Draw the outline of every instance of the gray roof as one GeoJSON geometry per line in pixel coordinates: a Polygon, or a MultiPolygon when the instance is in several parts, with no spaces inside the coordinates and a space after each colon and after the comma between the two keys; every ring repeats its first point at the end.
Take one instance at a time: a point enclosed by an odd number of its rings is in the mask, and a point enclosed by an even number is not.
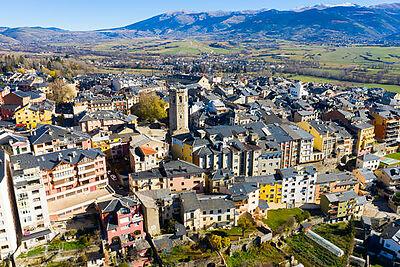
{"type": "Polygon", "coordinates": [[[245,181],[247,182],[251,182],[261,184],[272,184],[277,182],[281,183],[282,182],[278,174],[270,174],[272,175],[257,176],[253,176],[245,177],[245,181]]]}
{"type": "Polygon", "coordinates": [[[184,175],[188,174],[203,173],[205,172],[205,170],[199,167],[194,164],[181,160],[176,160],[174,161],[170,161],[163,164],[161,168],[163,175],[164,173],[167,177],[184,175]]]}
{"type": "Polygon", "coordinates": [[[297,171],[295,167],[293,167],[281,169],[279,171],[283,179],[288,178],[295,177],[301,175],[313,175],[318,172],[317,171],[314,166],[305,166],[298,171],[297,171]]]}
{"type": "Polygon", "coordinates": [[[355,180],[357,181],[357,179],[349,172],[331,172],[327,173],[319,173],[317,176],[317,178],[316,183],[319,184],[337,181],[340,182],[355,180]]]}
{"type": "Polygon", "coordinates": [[[117,199],[113,199],[111,200],[98,203],[97,204],[99,208],[101,213],[105,213],[116,212],[120,210],[122,208],[126,208],[130,209],[135,206],[139,203],[131,197],[129,196],[125,196],[127,197],[122,197],[117,199]]]}
{"type": "Polygon", "coordinates": [[[195,192],[189,191],[191,192],[186,192],[180,193],[180,197],[183,208],[184,213],[194,211],[201,208],[200,203],[195,192]]]}
{"type": "Polygon", "coordinates": [[[86,133],[54,125],[44,124],[40,124],[32,134],[29,138],[32,144],[39,144],[59,139],[60,140],[68,139],[72,142],[77,142],[90,139],[90,136],[86,133]]]}
{"type": "Polygon", "coordinates": [[[221,210],[233,209],[236,207],[235,206],[232,200],[225,198],[210,198],[208,199],[200,199],[200,205],[201,211],[207,211],[216,210],[223,209],[221,210]]]}
{"type": "Polygon", "coordinates": [[[85,111],[80,114],[77,119],[80,123],[81,122],[96,120],[121,120],[127,123],[129,123],[137,119],[137,116],[133,115],[127,115],[120,112],[107,110],[97,110],[99,111],[95,111],[91,112],[85,111]]]}
{"type": "Polygon", "coordinates": [[[235,201],[237,201],[250,198],[248,196],[248,195],[253,192],[259,189],[256,183],[243,183],[239,184],[235,184],[231,187],[228,190],[231,195],[232,199],[235,201]]]}
{"type": "Polygon", "coordinates": [[[357,199],[358,196],[357,195],[354,191],[344,191],[346,192],[330,193],[324,194],[329,201],[330,202],[332,203],[337,202],[343,202],[348,201],[353,199],[357,199]]]}
{"type": "Polygon", "coordinates": [[[368,161],[374,161],[379,160],[382,158],[374,154],[368,153],[369,154],[365,154],[359,157],[365,162],[368,161]]]}
{"type": "Polygon", "coordinates": [[[28,169],[35,168],[39,166],[39,164],[34,155],[30,153],[27,153],[23,154],[11,156],[11,162],[14,164],[18,163],[20,167],[20,169],[28,169]]]}
{"type": "Polygon", "coordinates": [[[260,198],[259,203],[258,207],[262,210],[265,210],[269,208],[269,206],[266,200],[261,199],[260,198]]]}
{"type": "Polygon", "coordinates": [[[95,159],[99,156],[106,156],[99,148],[83,150],[79,150],[75,148],[67,149],[56,152],[44,154],[43,155],[35,156],[41,168],[42,169],[51,170],[55,167],[62,162],[68,163],[74,165],[78,163],[81,160],[86,157],[91,159],[95,159]]]}

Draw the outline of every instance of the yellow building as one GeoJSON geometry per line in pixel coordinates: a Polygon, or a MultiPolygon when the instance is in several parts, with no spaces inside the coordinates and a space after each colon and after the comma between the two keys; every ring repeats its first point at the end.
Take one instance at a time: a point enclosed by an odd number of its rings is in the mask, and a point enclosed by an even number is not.
{"type": "Polygon", "coordinates": [[[249,182],[256,182],[258,187],[260,188],[259,191],[259,199],[265,200],[269,203],[281,203],[282,186],[282,182],[274,173],[273,175],[261,176],[249,177],[249,182]]]}
{"type": "Polygon", "coordinates": [[[357,131],[357,135],[356,152],[357,156],[363,155],[371,152],[372,151],[375,140],[374,126],[368,123],[360,123],[352,126],[357,131]]]}
{"type": "Polygon", "coordinates": [[[387,154],[394,153],[396,152],[398,148],[397,144],[397,140],[399,136],[400,124],[400,118],[395,114],[390,111],[386,110],[384,111],[377,111],[370,114],[374,117],[373,122],[374,126],[375,136],[378,140],[385,141],[387,149],[387,154]]]}
{"type": "Polygon", "coordinates": [[[329,157],[334,152],[336,144],[337,139],[335,134],[334,129],[331,128],[329,124],[323,121],[318,120],[315,120],[307,122],[309,121],[298,122],[297,125],[301,128],[309,133],[315,137],[314,142],[314,148],[319,151],[323,152],[325,157],[329,157]]]}
{"type": "Polygon", "coordinates": [[[183,134],[172,136],[172,143],[171,147],[172,155],[173,159],[180,159],[189,162],[193,163],[193,159],[192,154],[198,149],[204,146],[204,142],[206,142],[206,138],[196,137],[194,136],[190,133],[186,133],[188,134],[183,134]]]}
{"type": "Polygon", "coordinates": [[[30,103],[16,110],[15,114],[16,124],[21,126],[25,126],[30,129],[35,128],[38,123],[47,124],[51,124],[52,116],[52,108],[50,107],[45,106],[38,103],[32,104],[30,103]]]}

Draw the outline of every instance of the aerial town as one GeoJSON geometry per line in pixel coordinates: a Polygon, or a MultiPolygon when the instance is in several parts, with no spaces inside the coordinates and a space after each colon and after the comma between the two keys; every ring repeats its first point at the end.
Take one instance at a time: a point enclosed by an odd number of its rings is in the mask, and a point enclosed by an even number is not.
{"type": "Polygon", "coordinates": [[[388,267],[400,263],[400,153],[400,95],[375,88],[347,88],[331,84],[307,83],[279,77],[174,74],[149,76],[128,74],[94,73],[76,76],[68,85],[71,100],[61,104],[48,98],[54,94],[47,74],[31,72],[11,72],[1,75],[0,190],[0,258],[4,263],[19,266],[259,266],[257,260],[269,261],[272,266],[368,266],[372,261],[388,267]]]}

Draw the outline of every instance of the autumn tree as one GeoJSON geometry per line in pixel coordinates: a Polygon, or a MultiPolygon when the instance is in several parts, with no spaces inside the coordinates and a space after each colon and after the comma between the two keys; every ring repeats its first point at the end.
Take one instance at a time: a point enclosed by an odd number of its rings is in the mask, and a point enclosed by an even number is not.
{"type": "Polygon", "coordinates": [[[167,103],[160,98],[160,97],[155,94],[148,94],[146,95],[142,95],[140,98],[139,102],[132,107],[132,113],[137,116],[140,120],[152,121],[159,120],[163,119],[167,117],[166,104],[167,103]]]}
{"type": "Polygon", "coordinates": [[[49,86],[50,89],[50,93],[48,97],[49,99],[57,102],[58,103],[64,103],[73,101],[73,100],[76,95],[76,91],[75,86],[71,84],[67,84],[63,81],[60,79],[55,79],[49,86]]]}
{"type": "Polygon", "coordinates": [[[249,219],[245,217],[241,217],[238,221],[238,225],[242,230],[242,236],[244,236],[245,230],[251,227],[253,224],[250,219],[249,219]]]}
{"type": "Polygon", "coordinates": [[[211,246],[214,250],[219,251],[223,248],[230,246],[230,241],[229,237],[222,237],[218,235],[211,235],[208,239],[211,246]]]}

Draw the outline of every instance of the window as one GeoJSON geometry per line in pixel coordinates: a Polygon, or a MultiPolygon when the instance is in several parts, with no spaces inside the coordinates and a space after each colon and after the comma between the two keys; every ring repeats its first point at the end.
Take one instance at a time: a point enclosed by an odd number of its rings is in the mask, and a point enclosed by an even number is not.
{"type": "Polygon", "coordinates": [[[190,215],[190,216],[193,220],[194,217],[194,215],[193,211],[190,215]]]}
{"type": "Polygon", "coordinates": [[[221,216],[218,216],[218,221],[221,221],[221,216]]]}
{"type": "Polygon", "coordinates": [[[226,217],[229,222],[230,219],[230,215],[227,215],[226,217]]]}

